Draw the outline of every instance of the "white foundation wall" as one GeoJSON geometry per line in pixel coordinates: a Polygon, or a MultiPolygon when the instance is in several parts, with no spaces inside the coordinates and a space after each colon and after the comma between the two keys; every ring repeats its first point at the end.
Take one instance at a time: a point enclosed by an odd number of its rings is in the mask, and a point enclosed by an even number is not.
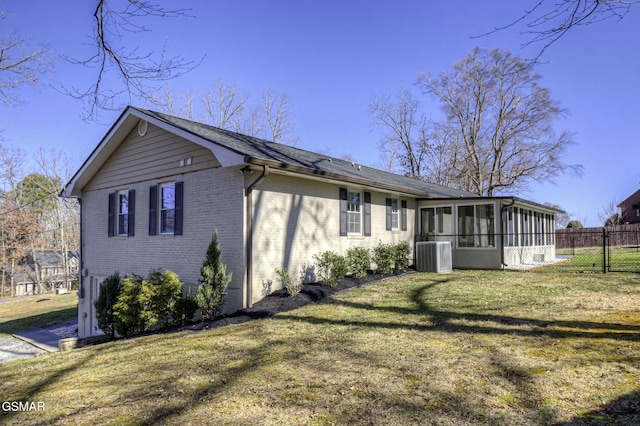
{"type": "Polygon", "coordinates": [[[275,273],[277,269],[287,268],[291,276],[297,279],[301,276],[303,266],[313,267],[314,260],[313,256],[327,250],[331,250],[343,256],[349,247],[361,247],[372,248],[379,243],[397,243],[405,240],[413,248],[415,224],[415,200],[398,194],[377,191],[347,184],[332,183],[272,173],[253,191],[254,226],[253,249],[253,302],[260,300],[264,295],[281,287],[275,273]],[[342,186],[350,191],[371,192],[371,236],[357,235],[340,236],[340,217],[339,190],[342,186]],[[398,230],[386,231],[386,198],[396,198],[407,203],[407,222],[406,231],[398,230]]]}
{"type": "Polygon", "coordinates": [[[242,172],[235,168],[218,168],[165,177],[160,180],[152,179],[115,188],[100,189],[83,193],[82,202],[83,276],[81,281],[83,297],[79,301],[79,335],[82,337],[98,333],[93,302],[98,294],[100,282],[115,271],[119,271],[122,277],[130,273],[146,276],[151,270],[161,269],[174,271],[186,285],[197,288],[201,266],[213,233],[217,229],[219,242],[223,251],[222,259],[233,278],[229,286],[225,312],[232,312],[243,307],[245,286],[244,183],[242,172]],[[159,182],[184,181],[183,235],[148,235],[149,217],[149,187],[159,182]],[[108,194],[120,190],[135,189],[135,235],[131,237],[108,237],[107,231],[108,215],[108,194]]]}

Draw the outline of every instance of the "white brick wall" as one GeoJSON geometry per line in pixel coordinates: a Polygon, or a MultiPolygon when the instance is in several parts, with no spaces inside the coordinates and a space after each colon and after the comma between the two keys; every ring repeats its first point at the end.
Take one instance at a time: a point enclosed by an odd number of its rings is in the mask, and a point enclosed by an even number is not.
{"type": "MultiPolygon", "coordinates": [[[[95,277],[102,279],[118,270],[122,276],[133,273],[145,276],[153,269],[171,270],[178,274],[184,283],[197,287],[201,266],[214,230],[218,230],[220,244],[223,250],[223,260],[227,265],[228,271],[233,273],[233,279],[229,286],[226,310],[230,312],[242,308],[245,275],[243,176],[237,168],[217,168],[164,178],[160,181],[150,180],[128,186],[91,191],[83,194],[83,267],[89,273],[83,280],[85,295],[89,296],[89,279],[95,277]],[[182,236],[148,235],[149,212],[149,186],[172,181],[184,181],[184,219],[182,236]],[[135,237],[107,237],[108,193],[125,189],[136,189],[135,210],[135,237]]],[[[88,318],[93,315],[90,297],[86,297],[79,302],[81,336],[91,333],[89,319],[83,320],[85,312],[88,318]]]]}
{"type": "Polygon", "coordinates": [[[391,243],[406,241],[413,247],[415,216],[415,200],[390,193],[372,191],[349,185],[280,175],[272,172],[254,191],[254,228],[253,301],[255,302],[262,297],[264,287],[271,285],[272,290],[278,288],[275,269],[288,268],[292,276],[299,277],[303,264],[312,265],[314,261],[313,255],[329,249],[343,255],[348,248],[357,246],[372,248],[380,242],[391,243]],[[339,187],[362,192],[367,191],[372,193],[372,235],[367,237],[363,236],[340,236],[339,195],[339,187]],[[407,201],[407,231],[386,231],[386,198],[397,198],[407,201]]]}

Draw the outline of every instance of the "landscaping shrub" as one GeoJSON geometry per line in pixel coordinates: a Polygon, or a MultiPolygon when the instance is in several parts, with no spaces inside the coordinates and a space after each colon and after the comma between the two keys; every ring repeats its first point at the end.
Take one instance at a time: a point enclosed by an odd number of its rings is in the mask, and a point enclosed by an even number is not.
{"type": "Polygon", "coordinates": [[[217,239],[219,235],[215,232],[207,250],[206,257],[200,270],[201,276],[200,285],[196,294],[195,299],[202,312],[203,319],[207,320],[212,319],[220,312],[224,304],[226,297],[226,289],[232,277],[232,273],[226,274],[226,266],[220,261],[222,252],[217,239]]]}
{"type": "Polygon", "coordinates": [[[406,268],[409,266],[411,250],[411,247],[408,242],[404,241],[395,245],[394,249],[395,257],[395,270],[401,270],[406,268]]]}
{"type": "Polygon", "coordinates": [[[276,273],[281,284],[284,288],[286,288],[289,295],[293,296],[298,293],[302,290],[303,286],[302,282],[298,281],[294,281],[294,280],[289,274],[287,267],[280,270],[276,270],[276,273]]]}
{"type": "Polygon", "coordinates": [[[98,326],[105,334],[111,340],[115,339],[114,306],[117,302],[122,286],[121,278],[119,272],[115,272],[105,279],[100,285],[100,292],[98,297],[94,304],[96,311],[98,326]]]}
{"type": "Polygon", "coordinates": [[[143,307],[140,301],[140,295],[144,281],[142,277],[134,274],[130,274],[123,279],[121,291],[114,306],[114,321],[115,331],[122,336],[126,337],[130,337],[143,331],[144,329],[144,322],[141,317],[143,307]]]}
{"type": "Polygon", "coordinates": [[[172,314],[174,324],[178,325],[183,326],[187,324],[191,321],[195,314],[198,308],[198,305],[194,299],[191,289],[189,288],[188,292],[184,294],[179,298],[175,301],[174,308],[172,314]]]}
{"type": "Polygon", "coordinates": [[[385,244],[381,242],[377,246],[373,248],[373,254],[372,259],[376,266],[376,272],[383,274],[389,274],[393,272],[395,266],[396,258],[395,250],[395,246],[389,244],[385,244]]]}
{"type": "Polygon", "coordinates": [[[349,271],[353,278],[363,278],[367,276],[367,271],[369,270],[371,262],[371,258],[369,250],[365,248],[361,247],[354,247],[346,250],[346,260],[349,271]]]}
{"type": "Polygon", "coordinates": [[[158,325],[168,327],[176,301],[181,297],[183,284],[174,272],[168,270],[163,272],[159,271],[150,272],[147,280],[143,280],[139,295],[139,301],[142,306],[140,314],[145,329],[158,325]]]}
{"type": "Polygon", "coordinates": [[[317,272],[318,279],[325,285],[335,287],[342,278],[344,278],[348,270],[346,261],[344,257],[331,251],[326,251],[318,255],[314,255],[314,259],[316,260],[317,272]]]}

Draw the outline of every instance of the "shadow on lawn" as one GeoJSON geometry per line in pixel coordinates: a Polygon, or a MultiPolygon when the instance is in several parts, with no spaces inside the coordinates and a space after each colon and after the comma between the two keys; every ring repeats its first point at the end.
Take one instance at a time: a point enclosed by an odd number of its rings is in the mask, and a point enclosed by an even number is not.
{"type": "Polygon", "coordinates": [[[640,425],[640,390],[635,391],[624,395],[597,409],[587,413],[580,415],[568,422],[555,424],[554,426],[570,426],[605,425],[640,425]]]}
{"type": "Polygon", "coordinates": [[[444,331],[456,333],[518,335],[540,337],[610,339],[636,341],[640,341],[640,326],[612,323],[605,323],[582,321],[545,320],[497,315],[450,312],[437,309],[424,302],[426,293],[437,285],[444,284],[450,280],[438,280],[416,289],[411,296],[411,300],[418,306],[414,308],[392,307],[381,307],[363,303],[358,303],[333,299],[329,299],[327,303],[358,309],[369,310],[378,310],[409,315],[421,315],[429,317],[431,325],[384,322],[371,322],[349,321],[312,317],[280,315],[275,318],[286,319],[294,318],[318,324],[325,323],[340,325],[351,325],[398,329],[409,328],[421,331],[444,331]],[[475,324],[462,324],[461,321],[470,322],[475,324]],[[497,325],[484,324],[493,323],[497,325]]]}
{"type": "MultiPolygon", "coordinates": [[[[101,385],[118,388],[119,397],[99,408],[104,410],[124,404],[131,406],[142,406],[154,400],[159,403],[140,417],[132,415],[131,420],[146,424],[171,421],[204,404],[218,405],[224,399],[233,397],[234,385],[254,369],[277,361],[273,354],[283,350],[290,350],[301,344],[300,337],[294,336],[275,338],[258,345],[240,350],[232,343],[224,349],[233,353],[235,358],[215,367],[209,362],[196,363],[191,367],[193,374],[211,377],[207,385],[184,392],[185,371],[170,364],[163,366],[161,359],[157,364],[144,362],[129,372],[134,378],[123,388],[122,373],[104,377],[101,385]],[[152,373],[154,369],[171,372],[157,376],[152,373]]],[[[448,281],[448,279],[430,282],[411,293],[410,298],[415,304],[413,308],[376,306],[369,304],[329,299],[324,303],[364,310],[375,310],[428,317],[430,323],[420,324],[348,320],[281,314],[270,318],[274,320],[291,319],[315,324],[346,325],[387,329],[408,329],[422,331],[442,331],[454,333],[512,335],[565,338],[617,339],[631,341],[640,341],[640,326],[577,321],[552,321],[506,316],[450,312],[438,309],[426,303],[429,290],[448,281]]],[[[529,372],[511,360],[508,352],[495,347],[490,355],[488,368],[512,388],[520,401],[518,405],[533,413],[541,424],[552,424],[555,414],[545,403],[536,389],[529,372]]],[[[87,351],[79,351],[75,360],[67,362],[50,374],[37,378],[22,394],[10,396],[16,400],[37,401],[40,391],[63,379],[76,369],[90,362],[104,350],[108,353],[127,348],[104,345],[87,351]]],[[[597,424],[604,414],[606,419],[638,421],[637,413],[640,392],[634,392],[610,403],[604,407],[565,425],[597,424]]],[[[353,410],[378,410],[380,415],[393,416],[396,410],[406,413],[424,413],[428,408],[400,395],[388,395],[380,388],[375,395],[363,395],[373,402],[353,407],[353,410]]],[[[507,424],[503,418],[489,419],[490,415],[476,408],[462,395],[453,393],[442,397],[452,405],[442,410],[455,419],[475,419],[484,424],[507,424]]],[[[49,419],[52,423],[78,420],[97,408],[90,404],[79,407],[70,413],[49,419]]],[[[263,331],[259,327],[254,330],[247,330],[242,339],[249,341],[260,341],[263,331]]],[[[287,401],[269,399],[265,393],[263,401],[267,404],[287,406],[287,401]]],[[[17,412],[0,415],[0,422],[19,419],[17,412]]],[[[362,359],[363,354],[354,352],[353,359],[362,359]]],[[[340,347],[347,351],[353,346],[344,343],[340,347]]],[[[348,343],[350,335],[346,334],[340,339],[348,343]]],[[[202,356],[215,357],[215,353],[208,352],[202,356]]],[[[133,347],[138,343],[133,338],[129,343],[133,347]]],[[[373,363],[376,359],[366,360],[373,363]]],[[[169,348],[174,351],[180,348],[169,348]]]]}

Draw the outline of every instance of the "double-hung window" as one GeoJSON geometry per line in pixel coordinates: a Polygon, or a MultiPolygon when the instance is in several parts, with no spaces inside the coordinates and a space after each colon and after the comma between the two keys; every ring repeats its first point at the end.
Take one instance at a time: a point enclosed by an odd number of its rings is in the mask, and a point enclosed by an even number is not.
{"type": "Polygon", "coordinates": [[[175,186],[174,182],[169,184],[164,184],[160,185],[159,207],[160,231],[161,234],[174,234],[175,214],[175,186]]]}
{"type": "Polygon", "coordinates": [[[117,194],[117,236],[127,236],[129,232],[129,195],[128,191],[119,191],[117,194]]]}
{"type": "Polygon", "coordinates": [[[393,230],[397,230],[399,229],[400,219],[399,204],[399,200],[396,198],[392,198],[391,201],[391,229],[393,230]]]}
{"type": "Polygon", "coordinates": [[[361,234],[362,230],[362,219],[361,196],[360,192],[353,192],[349,191],[347,195],[347,226],[348,234],[361,234]]]}
{"type": "Polygon", "coordinates": [[[129,190],[121,190],[108,194],[108,237],[121,236],[134,237],[135,213],[135,189],[129,190]]]}
{"type": "Polygon", "coordinates": [[[182,235],[183,229],[183,202],[184,186],[183,182],[170,182],[151,186],[149,189],[149,235],[182,235]]]}

